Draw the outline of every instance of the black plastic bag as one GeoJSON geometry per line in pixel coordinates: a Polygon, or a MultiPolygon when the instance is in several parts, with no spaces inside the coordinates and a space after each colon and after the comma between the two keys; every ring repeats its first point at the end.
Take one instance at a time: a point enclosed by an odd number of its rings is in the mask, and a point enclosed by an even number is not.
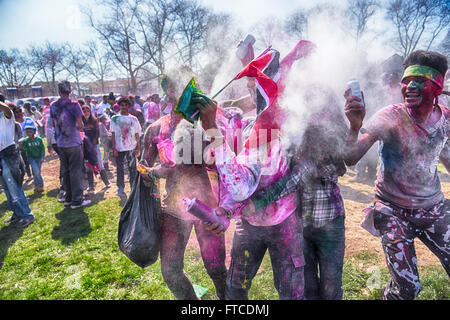
{"type": "Polygon", "coordinates": [[[146,182],[147,187],[139,173],[137,175],[132,190],[121,212],[118,231],[118,243],[121,250],[128,258],[140,267],[144,268],[156,262],[158,258],[160,247],[161,221],[161,208],[160,199],[154,195],[158,192],[154,181],[152,182],[146,182]]]}

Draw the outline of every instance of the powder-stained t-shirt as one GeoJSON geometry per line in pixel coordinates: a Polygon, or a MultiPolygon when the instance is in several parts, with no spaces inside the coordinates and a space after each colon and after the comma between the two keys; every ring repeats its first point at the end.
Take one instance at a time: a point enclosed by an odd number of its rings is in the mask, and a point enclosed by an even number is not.
{"type": "Polygon", "coordinates": [[[123,115],[119,114],[115,115],[111,118],[111,132],[114,132],[115,136],[115,144],[117,152],[129,151],[135,149],[137,145],[137,142],[135,136],[136,132],[140,136],[142,133],[141,125],[136,117],[132,115],[123,115]]]}
{"type": "Polygon", "coordinates": [[[15,144],[15,119],[13,114],[10,119],[6,118],[3,111],[1,111],[0,114],[0,151],[14,144],[15,144]]]}
{"type": "Polygon", "coordinates": [[[55,123],[55,131],[56,143],[58,147],[62,147],[66,148],[78,146],[82,144],[80,133],[76,126],[77,122],[77,118],[82,117],[82,109],[77,101],[73,101],[69,99],[59,99],[51,104],[50,111],[50,115],[53,119],[55,123]]]}
{"type": "Polygon", "coordinates": [[[380,140],[380,167],[377,178],[375,192],[378,197],[400,207],[412,209],[423,208],[429,208],[442,200],[444,196],[441,190],[440,182],[437,172],[437,166],[441,152],[445,148],[450,148],[450,143],[448,139],[450,132],[450,114],[447,108],[440,106],[441,117],[433,127],[427,129],[414,121],[407,111],[404,104],[393,104],[378,111],[361,130],[364,133],[368,133],[380,140]]]}

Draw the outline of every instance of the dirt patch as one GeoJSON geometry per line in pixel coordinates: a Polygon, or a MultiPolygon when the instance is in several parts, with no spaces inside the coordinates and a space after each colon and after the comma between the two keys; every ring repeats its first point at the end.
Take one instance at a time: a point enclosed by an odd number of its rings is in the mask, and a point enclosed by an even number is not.
{"type": "MultiPolygon", "coordinates": [[[[359,226],[364,216],[362,209],[371,204],[374,196],[374,185],[369,183],[358,183],[349,181],[355,173],[350,168],[347,174],[339,179],[339,183],[344,201],[346,213],[346,257],[364,252],[374,254],[382,258],[379,260],[384,262],[384,255],[379,239],[370,234],[359,226]]],[[[42,171],[47,195],[52,194],[56,195],[55,191],[59,185],[58,177],[59,175],[59,159],[55,156],[47,156],[43,164],[42,171]]],[[[102,199],[116,197],[115,193],[117,189],[115,185],[116,170],[114,165],[110,162],[110,171],[108,175],[111,185],[110,189],[104,189],[104,185],[99,176],[95,178],[96,184],[96,200],[100,194],[102,199]]],[[[418,262],[419,266],[440,265],[439,259],[419,240],[415,240],[418,262]]],[[[233,233],[235,228],[234,222],[232,222],[225,236],[227,245],[227,266],[230,259],[229,254],[232,244],[233,233]]],[[[442,189],[446,198],[450,198],[450,176],[447,174],[440,174],[442,189]]],[[[198,243],[193,232],[189,241],[189,246],[198,247],[198,243]]],[[[126,175],[125,179],[126,183],[125,192],[129,195],[130,189],[126,175]]],[[[25,183],[25,189],[32,189],[32,181],[25,183]]]]}

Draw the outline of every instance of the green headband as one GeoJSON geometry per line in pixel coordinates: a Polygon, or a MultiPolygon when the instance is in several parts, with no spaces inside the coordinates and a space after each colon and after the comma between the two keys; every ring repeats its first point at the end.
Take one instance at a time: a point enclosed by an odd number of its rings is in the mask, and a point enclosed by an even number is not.
{"type": "Polygon", "coordinates": [[[432,81],[442,89],[444,86],[444,80],[442,74],[437,70],[431,67],[422,65],[413,65],[406,68],[403,75],[402,80],[407,77],[412,76],[418,76],[426,78],[432,81]]]}

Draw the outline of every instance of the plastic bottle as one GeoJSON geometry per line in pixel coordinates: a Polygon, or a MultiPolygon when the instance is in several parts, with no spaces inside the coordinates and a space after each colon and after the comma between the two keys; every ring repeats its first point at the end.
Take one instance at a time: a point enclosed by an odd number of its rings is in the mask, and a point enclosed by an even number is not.
{"type": "Polygon", "coordinates": [[[347,84],[347,88],[351,89],[350,90],[350,95],[356,97],[360,98],[361,100],[360,104],[365,105],[363,97],[361,92],[360,85],[357,79],[356,78],[352,78],[347,84]]]}
{"type": "Polygon", "coordinates": [[[199,200],[195,198],[191,199],[185,198],[183,200],[187,207],[187,211],[201,220],[207,222],[213,223],[217,223],[224,227],[225,230],[229,227],[230,221],[227,217],[223,216],[218,216],[215,210],[210,207],[199,200]]]}
{"type": "Polygon", "coordinates": [[[256,40],[254,36],[250,34],[247,34],[247,35],[243,41],[239,44],[236,52],[236,56],[241,60],[245,58],[247,54],[249,45],[252,44],[254,44],[256,40]]]}

